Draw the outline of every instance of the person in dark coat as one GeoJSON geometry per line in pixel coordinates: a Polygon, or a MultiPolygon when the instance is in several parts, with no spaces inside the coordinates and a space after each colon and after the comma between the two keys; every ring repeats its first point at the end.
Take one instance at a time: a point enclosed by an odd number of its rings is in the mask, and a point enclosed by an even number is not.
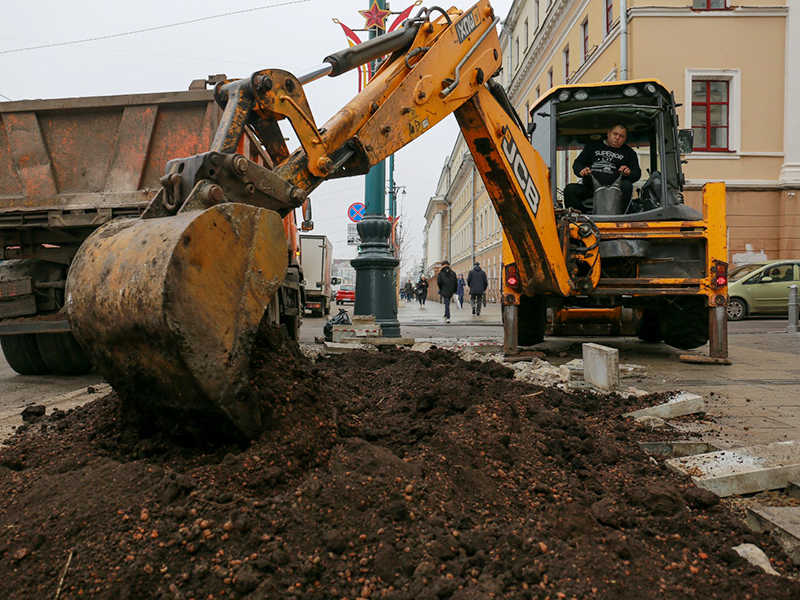
{"type": "Polygon", "coordinates": [[[459,274],[458,279],[458,285],[456,295],[458,300],[458,304],[459,310],[463,310],[463,304],[466,285],[466,282],[463,275],[459,274]]]}
{"type": "Polygon", "coordinates": [[[416,285],[415,293],[420,305],[420,309],[425,309],[425,302],[426,302],[429,284],[425,275],[421,275],[420,279],[416,285]]]}
{"type": "Polygon", "coordinates": [[[450,263],[446,260],[442,262],[442,268],[437,277],[437,284],[439,288],[439,292],[443,299],[445,304],[445,312],[444,314],[445,322],[450,323],[450,304],[452,296],[456,293],[458,286],[457,276],[450,267],[450,263]]]}
{"type": "Polygon", "coordinates": [[[405,300],[410,301],[414,299],[414,287],[410,280],[408,280],[404,287],[405,300]]]}
{"type": "Polygon", "coordinates": [[[483,298],[488,288],[488,279],[485,272],[480,267],[480,263],[475,261],[473,269],[469,273],[467,279],[467,284],[470,289],[470,297],[472,308],[472,314],[480,315],[483,302],[483,298]]]}
{"type": "Polygon", "coordinates": [[[573,172],[582,179],[581,183],[572,183],[567,185],[564,190],[565,207],[585,211],[584,202],[594,197],[594,186],[593,179],[603,186],[619,185],[626,206],[632,198],[633,184],[642,176],[636,152],[626,144],[629,129],[623,124],[616,124],[607,132],[606,140],[600,140],[588,143],[573,163],[573,172]]]}

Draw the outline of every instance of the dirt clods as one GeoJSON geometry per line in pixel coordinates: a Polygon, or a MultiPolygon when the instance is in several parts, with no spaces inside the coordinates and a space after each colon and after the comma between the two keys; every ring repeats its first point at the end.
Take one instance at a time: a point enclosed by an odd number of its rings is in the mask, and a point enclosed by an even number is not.
{"type": "Polygon", "coordinates": [[[513,371],[497,363],[466,362],[453,353],[434,348],[424,353],[407,351],[359,352],[310,362],[273,332],[253,358],[251,377],[268,427],[260,439],[246,446],[179,439],[147,429],[128,415],[114,393],[56,418],[46,415],[22,428],[0,452],[0,597],[8,599],[53,598],[61,585],[59,599],[385,598],[392,600],[522,598],[800,598],[793,567],[770,538],[752,534],[715,499],[646,457],[635,442],[660,433],[633,425],[620,416],[649,400],[545,388],[513,380],[513,371]],[[765,551],[782,577],[767,575],[731,550],[741,543],[754,543],[765,551]]]}

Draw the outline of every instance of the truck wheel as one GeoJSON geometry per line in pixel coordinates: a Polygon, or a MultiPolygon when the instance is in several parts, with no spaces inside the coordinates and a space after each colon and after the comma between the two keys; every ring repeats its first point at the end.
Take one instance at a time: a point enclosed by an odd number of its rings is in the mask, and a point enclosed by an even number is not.
{"type": "Polygon", "coordinates": [[[529,346],[541,343],[544,339],[547,317],[547,301],[545,296],[538,295],[536,296],[521,296],[518,314],[518,344],[522,346],[529,346]]]}
{"type": "Polygon", "coordinates": [[[661,342],[664,338],[661,322],[660,313],[657,309],[635,309],[633,312],[634,329],[637,336],[640,340],[649,343],[661,342]]]}
{"type": "Polygon", "coordinates": [[[71,333],[54,333],[36,334],[36,340],[42,359],[49,369],[55,374],[71,376],[85,374],[92,370],[93,365],[71,333]]]}
{"type": "Polygon", "coordinates": [[[742,298],[730,298],[726,309],[728,321],[741,321],[747,314],[747,304],[742,298]]]}
{"type": "Polygon", "coordinates": [[[324,312],[324,316],[330,315],[331,309],[331,304],[332,303],[329,302],[325,303],[324,312]]]}
{"type": "Polygon", "coordinates": [[[0,336],[0,345],[7,361],[10,367],[16,372],[22,375],[39,375],[50,374],[50,370],[43,360],[36,341],[36,336],[33,334],[23,334],[21,335],[4,335],[0,336]]]}
{"type": "Polygon", "coordinates": [[[692,349],[703,345],[709,341],[709,309],[705,304],[704,297],[678,297],[667,305],[666,316],[667,321],[670,325],[665,332],[664,340],[668,345],[681,349],[692,349]]]}

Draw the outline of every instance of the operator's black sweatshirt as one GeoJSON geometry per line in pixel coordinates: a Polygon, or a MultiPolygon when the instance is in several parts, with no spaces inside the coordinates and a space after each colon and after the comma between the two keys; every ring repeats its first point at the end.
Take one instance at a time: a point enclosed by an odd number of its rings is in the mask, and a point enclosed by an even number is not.
{"type": "MultiPolygon", "coordinates": [[[[578,177],[583,168],[590,167],[593,175],[603,186],[612,185],[619,175],[619,168],[625,164],[631,171],[631,175],[622,178],[634,184],[641,176],[641,171],[636,153],[629,146],[624,145],[619,148],[612,148],[602,140],[588,143],[573,163],[573,171],[578,177]]],[[[584,178],[584,184],[591,186],[591,178],[584,178]]]]}

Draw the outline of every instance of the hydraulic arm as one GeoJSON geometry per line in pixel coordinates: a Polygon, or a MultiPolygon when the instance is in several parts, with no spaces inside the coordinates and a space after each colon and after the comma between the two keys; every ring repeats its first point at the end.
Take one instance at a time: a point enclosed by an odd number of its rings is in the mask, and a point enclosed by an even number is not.
{"type": "Polygon", "coordinates": [[[286,270],[286,241],[279,217],[310,201],[307,195],[328,179],[362,174],[454,112],[479,168],[522,273],[527,295],[545,291],[565,295],[590,292],[600,278],[596,233],[569,211],[556,218],[545,165],[532,148],[501,87],[491,80],[502,64],[495,16],[488,1],[482,0],[467,11],[424,9],[400,31],[327,57],[323,65],[298,76],[278,69],[264,69],[247,78],[218,84],[215,95],[225,114],[208,153],[169,161],[161,189],[141,219],[108,224],[87,240],[76,258],[67,285],[67,308],[75,335],[107,379],[128,403],[142,410],[172,411],[182,418],[228,425],[242,437],[256,437],[261,431],[260,416],[250,396],[246,374],[253,337],[265,313],[274,320],[281,308],[279,294],[286,270]],[[365,89],[321,127],[315,123],[302,85],[325,75],[335,76],[359,65],[385,56],[379,69],[365,89]],[[242,135],[256,136],[263,151],[263,161],[255,162],[234,153],[242,135]],[[297,134],[302,146],[290,154],[277,123],[286,118],[297,134]]]}

